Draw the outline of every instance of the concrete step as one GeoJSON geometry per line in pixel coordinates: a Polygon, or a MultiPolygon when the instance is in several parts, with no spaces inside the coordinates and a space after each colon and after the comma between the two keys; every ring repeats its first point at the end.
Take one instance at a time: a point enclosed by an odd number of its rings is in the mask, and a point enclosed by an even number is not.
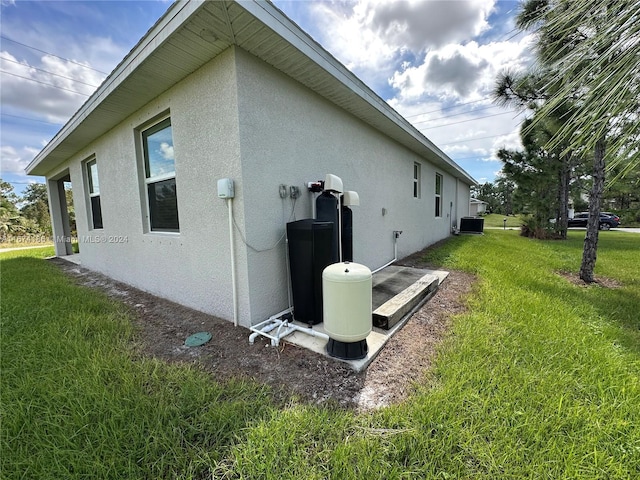
{"type": "MultiPolygon", "coordinates": [[[[372,280],[372,293],[373,323],[374,327],[366,340],[369,348],[366,358],[358,360],[338,360],[349,364],[355,371],[363,371],[374,359],[386,343],[396,332],[400,330],[411,313],[425,302],[437,291],[437,287],[448,275],[447,271],[418,269],[410,267],[391,265],[374,274],[372,280]],[[420,286],[413,287],[416,282],[420,286]]],[[[286,337],[286,341],[314,351],[322,355],[328,356],[326,349],[326,340],[299,332],[295,332],[286,337]]],[[[312,326],[314,330],[325,333],[324,323],[312,326]]],[[[297,322],[293,322],[302,327],[308,327],[308,325],[297,322]]]]}
{"type": "Polygon", "coordinates": [[[385,269],[387,277],[376,282],[374,277],[374,298],[373,325],[384,330],[392,329],[410,313],[423,304],[435,294],[440,283],[447,276],[447,272],[422,270],[408,267],[395,267],[395,270],[385,269]],[[389,289],[389,285],[395,285],[395,292],[393,287],[389,289]],[[376,289],[381,290],[376,293],[376,289]]]}

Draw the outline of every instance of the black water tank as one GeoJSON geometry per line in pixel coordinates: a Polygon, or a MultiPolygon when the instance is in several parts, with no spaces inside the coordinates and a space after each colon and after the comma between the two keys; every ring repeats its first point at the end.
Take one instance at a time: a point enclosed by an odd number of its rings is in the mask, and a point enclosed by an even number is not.
{"type": "Polygon", "coordinates": [[[338,200],[335,196],[328,192],[325,191],[316,198],[316,220],[324,222],[332,222],[334,226],[332,245],[332,263],[339,262],[339,249],[338,212],[337,208],[338,204],[338,200]]]}
{"type": "Polygon", "coordinates": [[[353,211],[347,206],[342,205],[342,262],[353,262],[353,211]]]}
{"type": "Polygon", "coordinates": [[[322,273],[325,267],[333,263],[333,252],[334,224],[330,222],[325,222],[312,219],[305,219],[287,223],[287,231],[289,259],[295,319],[312,325],[322,322],[323,318],[322,273]]]}

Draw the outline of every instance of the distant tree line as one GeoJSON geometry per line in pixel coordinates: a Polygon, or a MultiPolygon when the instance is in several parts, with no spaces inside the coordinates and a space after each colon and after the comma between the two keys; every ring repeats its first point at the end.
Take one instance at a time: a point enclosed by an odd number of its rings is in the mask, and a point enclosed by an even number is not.
{"type": "Polygon", "coordinates": [[[494,98],[500,104],[528,111],[530,115],[521,128],[522,151],[501,149],[497,155],[503,163],[502,174],[505,182],[510,181],[514,186],[509,205],[528,214],[522,234],[539,238],[566,238],[569,206],[573,199],[574,210],[588,209],[589,215],[579,276],[585,282],[592,283],[596,258],[600,212],[616,209],[625,223],[638,220],[638,167],[640,163],[640,124],[638,117],[640,106],[640,24],[637,20],[640,0],[611,0],[603,3],[590,0],[526,0],[520,4],[516,23],[519,30],[532,32],[535,37],[536,63],[525,72],[502,72],[496,83],[494,98]]]}
{"type": "MultiPolygon", "coordinates": [[[[556,198],[546,195],[545,186],[549,187],[549,179],[547,175],[530,173],[532,178],[520,179],[519,183],[514,179],[514,175],[506,174],[504,167],[495,182],[487,182],[471,188],[471,196],[487,203],[487,213],[494,213],[502,215],[522,215],[526,217],[541,218],[547,229],[553,230],[553,222],[548,221],[556,218],[558,209],[558,202],[556,198]],[[535,194],[541,192],[540,197],[535,194]]],[[[640,223],[640,171],[629,173],[624,177],[606,187],[603,196],[602,211],[610,211],[620,216],[623,225],[640,223]]],[[[591,185],[591,180],[587,174],[576,169],[571,177],[570,190],[570,205],[576,213],[587,211],[589,206],[588,195],[591,185]]],[[[557,185],[551,183],[551,191],[557,190],[557,185]]]]}
{"type": "MultiPolygon", "coordinates": [[[[0,179],[0,243],[26,237],[40,237],[51,238],[52,230],[46,185],[42,184],[29,184],[21,195],[17,195],[11,183],[0,179]]],[[[75,218],[72,206],[71,195],[71,190],[66,190],[67,201],[72,231],[75,231],[75,218]]]]}

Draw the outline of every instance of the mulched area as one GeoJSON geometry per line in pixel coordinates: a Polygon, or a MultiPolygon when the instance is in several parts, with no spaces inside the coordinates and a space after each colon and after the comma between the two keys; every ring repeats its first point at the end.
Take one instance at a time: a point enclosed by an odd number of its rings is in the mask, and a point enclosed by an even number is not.
{"type": "Polygon", "coordinates": [[[557,274],[562,277],[566,280],[574,285],[582,287],[590,287],[597,286],[607,288],[619,288],[623,286],[619,281],[607,277],[599,276],[594,276],[594,283],[586,283],[579,277],[579,273],[574,272],[558,271],[557,274]]]}
{"type": "MultiPolygon", "coordinates": [[[[283,341],[278,348],[271,347],[268,339],[259,336],[253,345],[248,344],[249,330],[242,327],[234,327],[232,323],[155,296],[59,258],[50,260],[78,284],[98,289],[129,307],[137,327],[136,346],[140,353],[171,362],[196,363],[207,371],[217,382],[235,378],[249,378],[272,387],[276,395],[284,401],[292,395],[303,401],[315,404],[333,404],[349,409],[369,410],[399,402],[407,397],[413,386],[431,367],[440,343],[446,335],[454,315],[465,311],[464,297],[468,294],[475,279],[472,275],[462,272],[452,271],[433,297],[393,336],[365,371],[357,373],[344,363],[283,341]],[[185,347],[184,342],[189,335],[202,331],[212,332],[212,340],[200,347],[185,347]]],[[[432,268],[420,261],[420,252],[397,263],[418,268],[432,268]]]]}

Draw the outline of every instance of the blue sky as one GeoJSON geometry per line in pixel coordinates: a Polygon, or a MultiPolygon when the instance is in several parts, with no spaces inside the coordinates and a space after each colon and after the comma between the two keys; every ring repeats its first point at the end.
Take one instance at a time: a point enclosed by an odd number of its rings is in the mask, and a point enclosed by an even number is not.
{"type": "MultiPolygon", "coordinates": [[[[489,97],[496,75],[503,69],[519,70],[531,62],[531,37],[517,32],[512,24],[518,2],[489,0],[417,0],[395,1],[356,0],[313,1],[275,0],[277,6],[480,182],[493,181],[501,166],[495,156],[497,148],[518,148],[518,128],[523,116],[517,112],[495,106],[489,97]]],[[[26,177],[24,168],[169,7],[170,1],[24,1],[0,0],[1,15],[0,64],[2,178],[13,183],[19,193],[28,182],[43,181],[41,177],[26,177]]]]}

